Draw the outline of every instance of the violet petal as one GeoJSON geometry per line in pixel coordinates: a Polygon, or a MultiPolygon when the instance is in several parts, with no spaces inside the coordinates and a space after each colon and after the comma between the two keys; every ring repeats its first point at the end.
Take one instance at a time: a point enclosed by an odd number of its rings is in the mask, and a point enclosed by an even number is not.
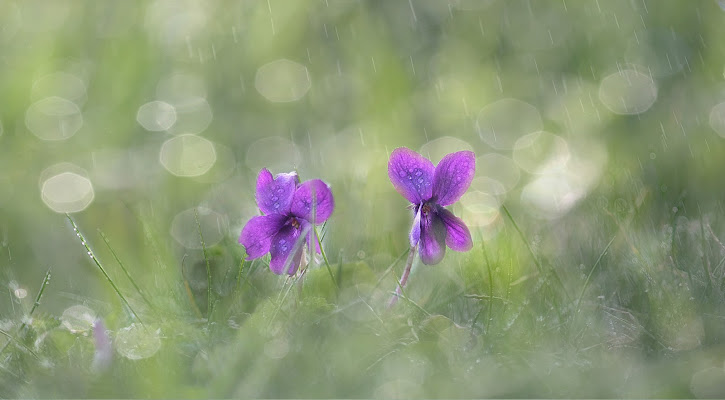
{"type": "Polygon", "coordinates": [[[436,213],[432,212],[422,213],[421,220],[421,233],[419,246],[420,250],[420,256],[423,263],[429,265],[433,265],[438,263],[443,259],[445,252],[446,228],[443,222],[436,213]]]}
{"type": "Polygon", "coordinates": [[[254,259],[260,257],[269,252],[272,238],[283,226],[287,217],[277,214],[261,216],[253,217],[243,228],[238,242],[245,246],[245,249],[248,255],[248,259],[254,259]]]}
{"type": "Polygon", "coordinates": [[[327,220],[334,210],[334,198],[327,184],[318,179],[303,182],[296,190],[293,197],[291,205],[291,211],[292,215],[302,218],[314,224],[318,224],[327,220]],[[315,214],[313,217],[313,209],[315,214]]]}
{"type": "Polygon", "coordinates": [[[438,215],[445,225],[447,233],[446,240],[446,245],[453,250],[458,251],[469,251],[473,245],[471,235],[469,230],[465,223],[451,212],[441,207],[438,210],[438,215]]]}
{"type": "Polygon", "coordinates": [[[430,161],[419,154],[405,147],[401,147],[395,149],[392,153],[388,165],[388,175],[391,182],[395,188],[401,195],[414,204],[419,204],[430,199],[432,195],[434,167],[430,161]]]}
{"type": "Polygon", "coordinates": [[[419,243],[421,235],[421,206],[417,206],[418,209],[415,215],[409,236],[410,243],[411,247],[415,246],[419,243]]]}
{"type": "Polygon", "coordinates": [[[257,180],[255,198],[258,206],[264,214],[285,214],[289,212],[291,204],[299,178],[296,173],[282,173],[273,178],[269,170],[265,168],[259,172],[257,180]]]}
{"type": "Polygon", "coordinates": [[[473,152],[469,151],[462,151],[446,155],[435,168],[432,193],[436,198],[438,205],[445,206],[455,203],[466,191],[470,185],[475,173],[475,156],[473,152]]]}
{"type": "Polygon", "coordinates": [[[270,269],[276,274],[280,274],[287,273],[293,275],[299,266],[306,236],[309,231],[309,224],[300,224],[296,227],[291,224],[285,225],[272,239],[270,249],[271,260],[270,263],[270,269]]]}

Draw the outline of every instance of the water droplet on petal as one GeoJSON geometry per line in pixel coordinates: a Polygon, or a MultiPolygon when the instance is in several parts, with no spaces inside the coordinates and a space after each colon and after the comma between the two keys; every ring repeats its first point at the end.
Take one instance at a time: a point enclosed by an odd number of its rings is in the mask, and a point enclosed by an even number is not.
{"type": "Polygon", "coordinates": [[[275,209],[277,209],[281,206],[280,205],[279,203],[274,203],[274,205],[273,205],[275,209]]]}
{"type": "Polygon", "coordinates": [[[404,177],[406,176],[406,172],[403,170],[399,170],[398,174],[399,174],[400,177],[404,177]]]}

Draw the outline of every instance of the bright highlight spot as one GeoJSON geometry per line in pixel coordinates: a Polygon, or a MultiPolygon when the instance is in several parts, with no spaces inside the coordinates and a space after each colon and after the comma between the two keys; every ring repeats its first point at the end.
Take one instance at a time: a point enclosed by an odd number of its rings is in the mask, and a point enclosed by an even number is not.
{"type": "Polygon", "coordinates": [[[171,173],[177,176],[190,177],[202,175],[211,169],[216,161],[216,153],[212,142],[204,138],[190,134],[184,134],[170,139],[163,143],[160,151],[159,160],[162,165],[171,173]]]}
{"type": "Polygon", "coordinates": [[[639,114],[648,110],[653,104],[657,98],[657,88],[655,83],[650,76],[632,69],[626,69],[619,72],[614,73],[606,77],[601,81],[599,91],[599,97],[602,102],[608,109],[617,114],[639,114]]]}
{"type": "Polygon", "coordinates": [[[540,113],[534,106],[520,100],[510,98],[500,100],[486,106],[479,113],[476,122],[476,127],[479,137],[487,144],[496,149],[511,149],[518,138],[523,135],[543,130],[543,125],[540,113]]]}
{"type": "Polygon", "coordinates": [[[74,103],[64,98],[54,96],[41,99],[29,106],[26,112],[25,119],[26,126],[34,135],[43,140],[55,141],[68,139],[72,136],[79,130],[83,123],[83,119],[79,107],[74,103]]]}
{"type": "Polygon", "coordinates": [[[274,102],[289,102],[298,100],[306,94],[311,86],[311,82],[307,68],[303,65],[287,59],[280,59],[261,66],[258,70],[255,79],[255,86],[259,93],[268,100],[274,102]]]}
{"type": "Polygon", "coordinates": [[[169,129],[173,126],[177,119],[175,107],[163,101],[153,101],[143,104],[138,110],[136,119],[139,124],[149,131],[164,131],[169,129]]]}
{"type": "Polygon", "coordinates": [[[161,348],[160,329],[153,330],[149,327],[144,328],[141,324],[133,323],[117,332],[114,343],[117,352],[123,356],[131,360],[136,360],[148,358],[154,355],[161,348]]]}
{"type": "Polygon", "coordinates": [[[469,191],[461,197],[460,201],[463,206],[463,211],[461,218],[471,227],[483,227],[492,224],[499,216],[499,210],[500,204],[498,199],[493,195],[479,191],[469,191]]]}
{"type": "Polygon", "coordinates": [[[94,191],[91,181],[85,177],[73,172],[63,172],[49,178],[42,183],[41,190],[41,196],[44,203],[52,210],[61,213],[72,213],[81,211],[88,207],[94,198],[94,191]]]}
{"type": "Polygon", "coordinates": [[[68,308],[64,311],[61,317],[61,324],[72,333],[81,333],[89,331],[91,329],[96,318],[95,312],[91,309],[82,305],[76,305],[68,308]]]}

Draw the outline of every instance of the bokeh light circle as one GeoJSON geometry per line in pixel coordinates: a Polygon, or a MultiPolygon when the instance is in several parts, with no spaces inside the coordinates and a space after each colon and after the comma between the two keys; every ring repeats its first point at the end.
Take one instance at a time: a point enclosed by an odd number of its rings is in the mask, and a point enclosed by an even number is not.
{"type": "Polygon", "coordinates": [[[508,191],[514,188],[519,182],[521,175],[519,166],[510,158],[497,153],[489,153],[481,156],[476,159],[476,168],[477,176],[484,176],[492,179],[500,183],[508,191]]]}
{"type": "Polygon", "coordinates": [[[143,326],[139,324],[133,323],[132,324],[119,330],[116,335],[114,342],[116,350],[119,354],[128,359],[133,360],[138,360],[148,358],[154,355],[161,348],[160,329],[153,330],[152,328],[143,326]]]}
{"type": "Polygon", "coordinates": [[[60,318],[62,326],[72,333],[81,333],[89,331],[91,329],[96,318],[95,312],[90,308],[83,305],[74,305],[64,310],[60,318]]]}
{"type": "Polygon", "coordinates": [[[517,165],[522,169],[530,173],[542,174],[558,170],[565,166],[570,157],[568,143],[561,137],[544,131],[540,131],[526,135],[517,140],[514,146],[513,154],[513,158],[517,165]]]}
{"type": "Polygon", "coordinates": [[[138,110],[136,120],[145,129],[149,131],[165,131],[169,129],[175,124],[177,117],[175,107],[168,103],[161,101],[151,101],[140,106],[138,110]]]}
{"type": "Polygon", "coordinates": [[[445,155],[455,152],[468,150],[469,151],[474,151],[473,146],[466,141],[452,137],[446,136],[432,140],[423,145],[419,150],[420,154],[429,159],[436,165],[445,155]]]}
{"type": "Polygon", "coordinates": [[[44,181],[41,186],[41,197],[44,203],[52,210],[61,213],[72,213],[82,211],[90,205],[95,196],[93,187],[90,179],[75,172],[65,171],[52,176],[44,181]]]}
{"type": "Polygon", "coordinates": [[[311,82],[307,68],[303,65],[287,59],[280,59],[261,66],[258,70],[255,77],[255,86],[258,92],[269,101],[274,102],[290,102],[298,100],[304,96],[309,90],[311,86],[311,82]]]}
{"type": "Polygon", "coordinates": [[[611,111],[617,114],[627,115],[630,114],[639,114],[646,111],[653,105],[657,98],[658,93],[656,84],[650,76],[633,69],[623,69],[606,77],[601,81],[599,91],[599,97],[602,103],[611,111]]]}
{"type": "Polygon", "coordinates": [[[57,96],[68,100],[76,104],[81,105],[85,103],[87,96],[86,85],[78,76],[62,71],[58,71],[43,76],[35,81],[31,90],[31,100],[37,100],[51,96],[57,96]]]}
{"type": "Polygon", "coordinates": [[[160,150],[159,160],[166,170],[177,176],[187,177],[200,176],[210,170],[216,161],[216,154],[213,143],[205,138],[190,134],[184,134],[172,138],[163,143],[160,150]]]}
{"type": "Polygon", "coordinates": [[[50,141],[65,140],[76,134],[83,124],[83,119],[80,108],[74,103],[67,99],[55,96],[50,96],[37,101],[29,106],[25,115],[25,123],[27,128],[36,136],[41,139],[50,141]]]}

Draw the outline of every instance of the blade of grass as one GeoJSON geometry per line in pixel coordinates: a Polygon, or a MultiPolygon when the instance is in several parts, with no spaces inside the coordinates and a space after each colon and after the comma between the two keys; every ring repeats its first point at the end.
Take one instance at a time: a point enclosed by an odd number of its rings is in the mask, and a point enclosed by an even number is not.
{"type": "Polygon", "coordinates": [[[20,341],[10,334],[1,329],[0,330],[0,334],[4,335],[5,336],[9,339],[8,343],[13,342],[17,344],[32,355],[37,359],[41,358],[31,349],[25,344],[20,341]]]}
{"type": "Polygon", "coordinates": [[[410,248],[408,247],[405,251],[398,256],[388,267],[381,277],[378,280],[374,286],[373,289],[377,289],[382,282],[393,269],[397,263],[401,260],[410,252],[410,248]]]}
{"type": "Polygon", "coordinates": [[[240,288],[240,286],[242,275],[244,264],[246,260],[246,254],[244,254],[241,259],[240,261],[239,270],[237,276],[234,293],[235,293],[235,297],[236,296],[240,288]]]}
{"type": "Polygon", "coordinates": [[[213,308],[214,304],[212,297],[212,281],[210,265],[206,250],[205,244],[201,230],[200,222],[198,216],[198,211],[195,207],[194,214],[196,223],[199,237],[201,242],[203,255],[205,260],[207,276],[208,283],[207,290],[207,304],[208,302],[207,315],[208,321],[211,322],[211,316],[213,312],[213,308]]]}
{"type": "MultiPolygon", "coordinates": [[[[28,315],[28,316],[32,316],[35,311],[40,304],[41,299],[45,289],[49,282],[50,276],[51,268],[49,268],[44,276],[43,281],[37,294],[34,302],[28,315]]],[[[16,334],[20,333],[27,326],[27,322],[22,322],[21,326],[18,329],[16,334]]],[[[8,346],[10,342],[7,342],[0,351],[1,355],[8,346]]]]}
{"type": "Polygon", "coordinates": [[[415,256],[416,252],[417,246],[411,246],[404,270],[397,287],[395,292],[392,297],[389,301],[387,307],[390,308],[394,306],[397,302],[399,296],[402,292],[403,288],[406,284],[411,271],[415,256]]]}
{"type": "Polygon", "coordinates": [[[578,297],[575,310],[575,315],[578,314],[583,296],[590,282],[590,279],[596,269],[614,241],[618,235],[615,234],[608,243],[602,251],[593,266],[586,278],[586,279],[578,297]]]}
{"type": "Polygon", "coordinates": [[[182,258],[181,265],[181,269],[182,279],[184,284],[185,290],[194,311],[198,318],[203,318],[203,315],[200,310],[198,304],[197,304],[192,291],[185,274],[185,261],[188,255],[184,254],[182,258]]]}
{"type": "Polygon", "coordinates": [[[75,222],[67,212],[66,217],[70,222],[76,234],[80,240],[82,245],[85,247],[89,256],[94,262],[120,298],[133,315],[141,324],[145,329],[146,326],[138,315],[133,309],[129,303],[123,295],[119,289],[110,277],[98,259],[95,255],[83,236],[75,222]]]}
{"type": "MultiPolygon", "coordinates": [[[[326,267],[332,281],[337,291],[338,290],[339,290],[338,282],[336,281],[334,276],[331,270],[328,259],[322,245],[321,240],[316,228],[313,228],[315,236],[321,252],[326,267]]],[[[310,251],[313,252],[312,248],[310,251]]]]}
{"type": "MultiPolygon", "coordinates": [[[[501,205],[502,208],[514,227],[517,232],[524,243],[528,251],[532,257],[537,268],[540,273],[544,274],[544,270],[542,264],[536,256],[530,244],[509,211],[505,205],[501,205]]],[[[550,270],[551,273],[555,278],[562,291],[569,301],[571,299],[563,284],[563,283],[555,269],[552,267],[550,270]]]]}
{"type": "Polygon", "coordinates": [[[149,308],[153,309],[154,308],[149,300],[144,293],[137,284],[123,264],[115,251],[110,244],[110,242],[102,230],[98,229],[100,235],[104,242],[114,258],[121,268],[131,283],[142,298],[149,308]]]}

